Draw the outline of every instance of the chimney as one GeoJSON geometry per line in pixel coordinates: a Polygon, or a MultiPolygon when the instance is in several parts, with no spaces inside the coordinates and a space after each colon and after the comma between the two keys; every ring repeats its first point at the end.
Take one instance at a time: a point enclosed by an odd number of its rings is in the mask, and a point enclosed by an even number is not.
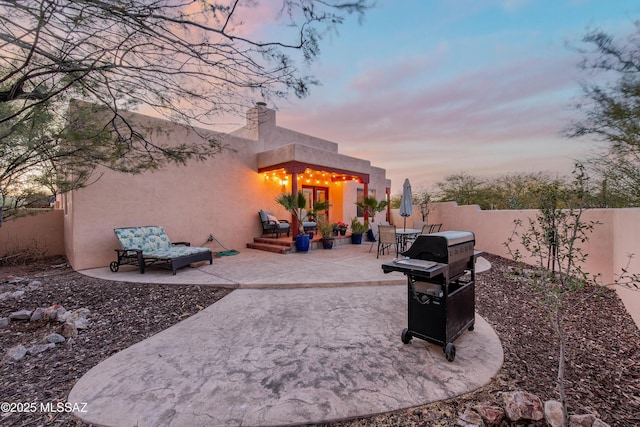
{"type": "Polygon", "coordinates": [[[266,102],[255,102],[255,107],[248,110],[246,117],[246,127],[248,130],[251,138],[257,140],[261,140],[275,128],[276,122],[275,110],[268,108],[266,102]]]}

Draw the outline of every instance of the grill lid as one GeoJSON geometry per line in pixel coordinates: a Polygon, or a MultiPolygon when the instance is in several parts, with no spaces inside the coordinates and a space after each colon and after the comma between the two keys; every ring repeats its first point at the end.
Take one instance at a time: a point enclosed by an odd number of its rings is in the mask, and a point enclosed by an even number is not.
{"type": "Polygon", "coordinates": [[[460,245],[470,245],[472,253],[475,242],[474,233],[467,231],[445,231],[434,233],[418,236],[409,249],[401,254],[410,258],[429,260],[445,263],[452,262],[449,258],[449,248],[460,245]]]}
{"type": "Polygon", "coordinates": [[[443,232],[432,233],[427,236],[440,236],[446,239],[448,246],[451,246],[472,241],[474,241],[474,236],[473,232],[467,231],[441,231],[443,232]]]}

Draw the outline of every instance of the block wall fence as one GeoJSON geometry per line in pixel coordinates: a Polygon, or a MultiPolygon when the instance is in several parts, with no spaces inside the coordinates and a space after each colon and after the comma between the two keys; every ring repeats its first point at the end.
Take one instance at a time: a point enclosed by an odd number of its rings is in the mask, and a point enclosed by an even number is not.
{"type": "MultiPolygon", "coordinates": [[[[583,269],[592,275],[598,275],[600,283],[609,284],[627,268],[630,273],[640,274],[640,208],[628,208],[626,209],[591,209],[584,212],[583,221],[598,221],[583,248],[585,253],[589,254],[583,269]],[[629,254],[634,256],[629,261],[629,254]]],[[[511,258],[504,244],[514,232],[514,220],[521,219],[524,224],[528,224],[528,218],[535,218],[537,210],[481,210],[478,205],[459,206],[454,202],[432,204],[427,223],[443,223],[442,230],[461,230],[474,232],[476,240],[476,249],[507,258],[511,258]]],[[[635,291],[619,286],[614,286],[636,324],[640,326],[640,291],[635,291]]],[[[413,215],[407,218],[407,227],[415,221],[423,221],[419,206],[414,206],[413,215]]],[[[403,219],[397,209],[392,209],[391,216],[392,223],[399,227],[403,227],[403,219]]],[[[513,249],[520,248],[522,255],[527,254],[520,245],[514,244],[513,249]]],[[[524,262],[535,263],[534,259],[528,258],[524,262]]]]}
{"type": "MultiPolygon", "coordinates": [[[[640,207],[626,209],[593,209],[585,211],[584,220],[598,222],[583,248],[589,255],[584,269],[590,274],[599,276],[601,283],[610,284],[626,268],[631,273],[640,274],[640,207]]],[[[433,204],[427,219],[429,223],[443,223],[442,230],[461,230],[474,232],[476,240],[476,248],[485,252],[509,258],[509,254],[504,244],[514,231],[514,221],[519,218],[526,224],[528,218],[535,218],[536,210],[501,210],[483,211],[477,206],[459,206],[454,202],[433,204]]],[[[54,210],[36,215],[5,221],[0,228],[0,257],[34,248],[47,256],[65,255],[63,210],[54,210]]],[[[618,286],[614,286],[636,324],[640,326],[640,291],[634,291],[618,286]]],[[[404,222],[397,209],[391,209],[391,222],[400,228],[404,222]]],[[[413,215],[406,220],[408,228],[416,221],[422,221],[419,207],[415,206],[413,215]]],[[[534,259],[524,260],[533,263],[534,259]]]]}

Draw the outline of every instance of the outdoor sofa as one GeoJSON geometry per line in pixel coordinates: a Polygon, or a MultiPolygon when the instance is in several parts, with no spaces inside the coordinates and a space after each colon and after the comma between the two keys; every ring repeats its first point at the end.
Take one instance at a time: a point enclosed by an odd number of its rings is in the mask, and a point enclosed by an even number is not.
{"type": "Polygon", "coordinates": [[[116,249],[117,255],[117,261],[110,262],[110,270],[116,273],[121,265],[137,265],[141,274],[145,273],[145,267],[156,264],[170,267],[174,276],[177,269],[195,262],[206,261],[212,264],[212,253],[209,248],[199,247],[192,247],[189,242],[171,242],[162,226],[143,226],[139,227],[133,227],[115,228],[114,231],[123,249],[116,249]]]}

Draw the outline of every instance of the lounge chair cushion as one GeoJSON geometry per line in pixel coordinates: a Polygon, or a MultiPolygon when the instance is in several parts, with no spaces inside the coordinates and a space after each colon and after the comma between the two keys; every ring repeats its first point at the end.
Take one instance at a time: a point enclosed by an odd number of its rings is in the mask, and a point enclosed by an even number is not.
{"type": "Polygon", "coordinates": [[[290,225],[288,221],[284,220],[279,220],[272,212],[268,211],[260,210],[259,214],[263,229],[263,235],[268,233],[275,234],[277,238],[280,233],[284,233],[286,232],[289,236],[290,229],[290,225]]]}
{"type": "Polygon", "coordinates": [[[124,263],[131,264],[138,264],[142,274],[146,265],[150,265],[157,260],[170,263],[174,275],[177,268],[196,261],[209,260],[212,264],[212,256],[210,248],[200,247],[191,247],[188,242],[171,243],[163,227],[159,226],[144,226],[142,227],[134,227],[116,228],[114,231],[122,247],[122,251],[118,251],[118,261],[111,264],[112,271],[117,271],[119,265],[124,263]],[[142,251],[137,255],[136,251],[142,251]]]}
{"type": "Polygon", "coordinates": [[[117,228],[114,230],[117,237],[121,245],[124,250],[143,250],[145,243],[145,234],[142,228],[138,227],[130,227],[128,228],[117,228]]]}

